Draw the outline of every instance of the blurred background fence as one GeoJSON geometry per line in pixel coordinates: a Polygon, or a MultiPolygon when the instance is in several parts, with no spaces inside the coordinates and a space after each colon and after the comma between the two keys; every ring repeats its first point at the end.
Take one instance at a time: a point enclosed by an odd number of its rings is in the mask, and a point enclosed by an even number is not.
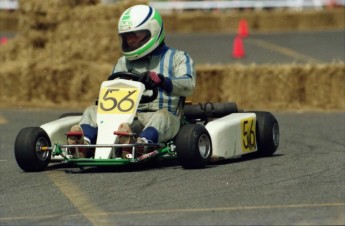
{"type": "MultiPolygon", "coordinates": [[[[149,0],[149,4],[155,8],[166,11],[171,12],[175,10],[207,9],[245,9],[249,8],[256,9],[284,8],[291,8],[298,9],[311,8],[320,9],[326,7],[345,6],[345,0],[208,0],[210,1],[204,0],[205,1],[199,0],[189,1],[177,0],[173,1],[171,0],[149,0]]],[[[0,0],[0,9],[4,9],[13,10],[19,8],[19,0],[0,0]]],[[[102,3],[106,4],[115,3],[124,0],[101,0],[102,3]]]]}
{"type": "Polygon", "coordinates": [[[163,1],[153,0],[149,3],[155,8],[161,10],[165,10],[169,11],[178,10],[204,9],[260,9],[283,8],[302,9],[307,8],[311,8],[320,9],[326,7],[345,6],[345,0],[230,0],[192,1],[163,1]]]}

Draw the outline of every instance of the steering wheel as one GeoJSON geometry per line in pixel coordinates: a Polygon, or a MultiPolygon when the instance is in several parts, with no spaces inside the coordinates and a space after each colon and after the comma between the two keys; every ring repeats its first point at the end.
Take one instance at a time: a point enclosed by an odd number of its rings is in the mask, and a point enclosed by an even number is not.
{"type": "MultiPolygon", "coordinates": [[[[117,78],[128,79],[141,82],[147,87],[147,83],[146,85],[142,80],[142,76],[140,74],[136,74],[131,72],[117,72],[110,74],[107,81],[112,80],[117,78]]],[[[158,94],[158,89],[157,87],[153,87],[146,90],[152,90],[153,92],[151,96],[142,96],[140,103],[147,103],[151,102],[157,98],[158,94]]]]}

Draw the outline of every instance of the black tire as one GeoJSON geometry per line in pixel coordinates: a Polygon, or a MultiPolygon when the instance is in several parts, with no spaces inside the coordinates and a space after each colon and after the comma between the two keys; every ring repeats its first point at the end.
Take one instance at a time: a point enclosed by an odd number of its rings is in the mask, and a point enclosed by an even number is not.
{"type": "Polygon", "coordinates": [[[65,113],[60,116],[59,119],[71,116],[80,116],[84,113],[78,112],[71,112],[69,113],[65,113]]]}
{"type": "Polygon", "coordinates": [[[208,132],[204,126],[200,124],[187,124],[189,125],[182,126],[179,132],[176,137],[176,147],[177,157],[180,162],[183,168],[187,169],[191,169],[204,168],[209,161],[212,155],[212,144],[210,136],[208,132]]]}
{"type": "Polygon", "coordinates": [[[261,157],[264,157],[273,155],[277,149],[279,145],[279,126],[278,122],[271,112],[254,112],[256,115],[256,134],[258,149],[257,155],[261,157]]]}
{"type": "Polygon", "coordinates": [[[42,146],[52,146],[48,135],[42,128],[38,127],[28,127],[21,130],[16,137],[14,149],[15,153],[15,157],[18,164],[21,169],[27,172],[35,172],[42,171],[46,168],[50,161],[51,157],[51,151],[41,151],[40,148],[42,146]]]}

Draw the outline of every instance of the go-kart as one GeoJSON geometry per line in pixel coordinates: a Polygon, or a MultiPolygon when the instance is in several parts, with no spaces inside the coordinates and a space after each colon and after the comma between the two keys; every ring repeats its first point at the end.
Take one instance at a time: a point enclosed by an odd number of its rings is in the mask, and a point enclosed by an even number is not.
{"type": "Polygon", "coordinates": [[[118,135],[135,136],[137,134],[121,134],[116,131],[121,123],[132,123],[135,118],[139,103],[147,103],[152,101],[157,97],[158,91],[157,87],[148,88],[139,75],[127,72],[118,72],[110,75],[108,80],[101,83],[97,106],[98,135],[96,144],[82,144],[68,145],[66,136],[73,125],[78,124],[82,113],[65,113],[58,119],[40,126],[23,128],[18,134],[15,141],[14,149],[16,161],[22,170],[29,172],[45,170],[50,162],[58,160],[64,163],[80,167],[91,166],[120,166],[176,158],[185,169],[203,168],[212,161],[236,158],[246,155],[269,156],[274,154],[279,144],[279,126],[275,117],[269,112],[260,111],[250,112],[239,110],[234,102],[224,103],[184,104],[181,119],[181,126],[177,135],[171,140],[165,143],[131,144],[119,144],[118,135]],[[94,151],[93,157],[81,157],[72,154],[70,150],[78,151],[80,149],[89,149],[94,151]],[[124,148],[129,149],[131,153],[121,157],[115,153],[124,148]],[[152,94],[148,96],[144,95],[144,91],[152,94]]]}

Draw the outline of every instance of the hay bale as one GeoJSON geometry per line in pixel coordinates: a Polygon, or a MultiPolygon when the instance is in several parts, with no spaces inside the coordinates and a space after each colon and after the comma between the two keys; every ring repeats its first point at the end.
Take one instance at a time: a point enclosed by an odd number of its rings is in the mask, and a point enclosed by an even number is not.
{"type": "Polygon", "coordinates": [[[15,31],[17,30],[18,18],[18,13],[15,11],[8,11],[0,10],[0,31],[15,31]]]}
{"type": "Polygon", "coordinates": [[[197,88],[195,94],[189,99],[196,103],[201,102],[222,102],[235,101],[239,107],[247,109],[261,109],[294,110],[309,109],[316,110],[345,110],[345,63],[333,63],[333,64],[311,65],[254,65],[246,66],[242,65],[212,66],[198,66],[197,88]]]}
{"type": "MultiPolygon", "coordinates": [[[[9,105],[77,107],[84,107],[93,102],[97,96],[101,82],[106,79],[120,55],[119,42],[116,30],[117,24],[117,19],[123,11],[131,5],[142,3],[144,1],[128,1],[110,6],[99,5],[96,0],[79,1],[75,0],[47,0],[43,1],[31,0],[23,0],[21,9],[19,13],[20,21],[19,25],[21,32],[15,39],[0,48],[0,59],[2,63],[0,73],[0,105],[5,106],[9,105]]],[[[197,66],[197,88],[195,94],[190,98],[195,102],[219,102],[234,101],[238,103],[239,107],[247,109],[264,109],[268,108],[281,109],[298,109],[302,108],[344,110],[345,71],[343,63],[320,65],[252,65],[248,66],[240,65],[215,66],[203,65],[197,66]]],[[[174,20],[167,15],[165,19],[168,29],[180,29],[187,32],[209,28],[229,31],[236,29],[238,20],[246,14],[250,26],[255,26],[259,29],[268,25],[276,29],[283,27],[309,26],[308,24],[301,26],[297,21],[289,19],[291,14],[284,17],[274,13],[260,20],[257,12],[224,14],[220,16],[211,14],[203,15],[194,12],[188,15],[179,15],[174,20]],[[279,18],[283,18],[284,26],[280,23],[279,18]],[[195,19],[200,20],[194,25],[195,19]],[[271,21],[272,17],[278,20],[271,21]]],[[[325,12],[324,17],[334,18],[325,12]]],[[[330,18],[329,22],[336,22],[330,18]]]]}
{"type": "Polygon", "coordinates": [[[89,102],[96,97],[101,81],[106,79],[120,55],[119,42],[117,32],[117,19],[122,12],[132,4],[142,3],[142,1],[127,2],[111,6],[97,5],[97,1],[90,0],[86,1],[52,0],[46,1],[26,0],[21,2],[20,19],[20,26],[21,33],[13,40],[1,48],[0,60],[5,64],[0,73],[0,79],[7,81],[0,84],[0,100],[4,103],[21,103],[29,102],[33,105],[51,105],[74,101],[78,96],[78,104],[84,101],[89,102]]]}
{"type": "Polygon", "coordinates": [[[238,21],[242,19],[247,19],[249,29],[254,32],[283,31],[294,31],[299,30],[308,31],[322,29],[343,29],[345,25],[344,18],[345,10],[343,7],[338,9],[311,10],[297,11],[288,10],[236,11],[230,10],[225,12],[217,13],[195,11],[193,12],[183,12],[176,14],[170,14],[162,15],[165,22],[165,26],[168,32],[179,32],[183,33],[202,32],[237,32],[238,21]]]}

